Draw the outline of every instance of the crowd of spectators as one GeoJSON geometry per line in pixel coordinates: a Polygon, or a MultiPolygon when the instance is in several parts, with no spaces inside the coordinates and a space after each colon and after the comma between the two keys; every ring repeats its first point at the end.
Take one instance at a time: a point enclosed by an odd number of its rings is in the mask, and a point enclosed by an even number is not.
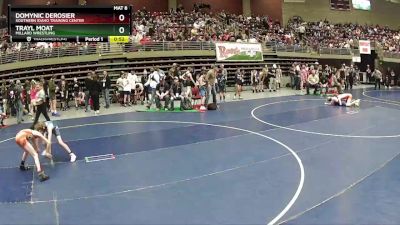
{"type": "MultiPolygon", "coordinates": [[[[333,24],[326,20],[311,22],[305,22],[300,17],[296,17],[289,20],[285,28],[277,21],[273,21],[267,16],[255,16],[249,17],[222,12],[214,14],[206,10],[200,10],[198,6],[191,13],[184,12],[183,8],[178,7],[178,9],[167,12],[149,12],[144,8],[133,13],[132,20],[132,31],[131,42],[138,44],[142,44],[146,42],[173,41],[198,41],[213,42],[217,41],[274,43],[278,46],[307,46],[315,49],[322,48],[358,48],[358,40],[370,40],[377,43],[385,51],[396,52],[400,52],[400,31],[377,25],[361,25],[352,23],[338,24],[333,24]]],[[[8,43],[6,38],[7,34],[3,34],[1,46],[1,51],[9,53],[16,51],[38,49],[51,49],[57,46],[85,46],[85,43],[64,43],[34,44],[8,43]]]]}

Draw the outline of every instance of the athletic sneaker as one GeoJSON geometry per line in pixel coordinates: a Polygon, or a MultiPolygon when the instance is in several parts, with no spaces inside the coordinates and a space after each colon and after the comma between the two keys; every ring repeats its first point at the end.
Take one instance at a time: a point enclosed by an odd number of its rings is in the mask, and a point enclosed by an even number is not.
{"type": "Polygon", "coordinates": [[[74,153],[71,153],[70,156],[70,162],[75,162],[77,157],[76,156],[74,153]]]}
{"type": "Polygon", "coordinates": [[[203,111],[207,110],[205,106],[202,105],[200,108],[201,111],[203,111]]]}
{"type": "Polygon", "coordinates": [[[21,171],[27,171],[31,169],[30,167],[24,165],[20,165],[20,167],[19,167],[21,171]]]}
{"type": "Polygon", "coordinates": [[[41,182],[45,181],[49,179],[49,176],[44,173],[44,171],[42,171],[38,173],[38,175],[40,182],[41,182]]]}

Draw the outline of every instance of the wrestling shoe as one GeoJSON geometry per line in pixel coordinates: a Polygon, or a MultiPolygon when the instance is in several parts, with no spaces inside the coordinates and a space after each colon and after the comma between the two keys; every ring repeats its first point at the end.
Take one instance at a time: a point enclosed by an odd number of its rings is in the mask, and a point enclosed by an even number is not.
{"type": "Polygon", "coordinates": [[[70,162],[75,162],[77,157],[76,156],[74,153],[70,153],[70,162]]]}
{"type": "Polygon", "coordinates": [[[31,169],[30,167],[24,165],[20,165],[20,167],[19,167],[21,171],[27,171],[31,169]]]}
{"type": "Polygon", "coordinates": [[[38,175],[40,182],[41,182],[45,181],[49,179],[49,176],[44,173],[44,171],[42,171],[38,173],[38,175]]]}
{"type": "Polygon", "coordinates": [[[359,99],[355,101],[355,105],[356,107],[360,107],[360,99],[359,99]]]}
{"type": "Polygon", "coordinates": [[[52,159],[52,155],[48,153],[45,151],[43,151],[41,155],[49,159],[52,159]]]}

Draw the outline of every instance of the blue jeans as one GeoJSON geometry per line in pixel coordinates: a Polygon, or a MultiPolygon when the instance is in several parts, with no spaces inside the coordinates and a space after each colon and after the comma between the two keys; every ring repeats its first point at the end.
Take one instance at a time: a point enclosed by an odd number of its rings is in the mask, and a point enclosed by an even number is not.
{"type": "Polygon", "coordinates": [[[108,108],[110,106],[110,102],[109,89],[103,89],[103,95],[105,100],[106,108],[108,108]]]}
{"type": "Polygon", "coordinates": [[[23,112],[23,105],[21,101],[22,100],[18,100],[15,104],[16,114],[17,122],[20,123],[22,122],[23,112]]]}

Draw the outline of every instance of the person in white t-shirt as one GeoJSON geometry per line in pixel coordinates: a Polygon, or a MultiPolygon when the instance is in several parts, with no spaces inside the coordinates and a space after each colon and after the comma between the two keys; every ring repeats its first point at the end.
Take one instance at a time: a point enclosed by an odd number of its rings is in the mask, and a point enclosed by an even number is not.
{"type": "Polygon", "coordinates": [[[124,101],[120,100],[124,98],[123,86],[124,88],[123,81],[124,72],[121,72],[121,76],[117,79],[116,84],[119,95],[120,103],[123,104],[123,102],[124,101]]]}
{"type": "Polygon", "coordinates": [[[137,75],[136,75],[135,71],[132,70],[129,74],[128,72],[128,78],[127,78],[131,87],[131,101],[134,103],[132,104],[136,104],[135,91],[136,84],[138,81],[137,75]]]}
{"type": "Polygon", "coordinates": [[[148,86],[148,91],[150,94],[150,100],[147,106],[146,106],[149,110],[155,99],[156,89],[157,85],[160,81],[161,76],[159,72],[158,68],[153,68],[155,69],[152,69],[150,76],[149,74],[148,80],[145,84],[145,86],[148,86]]]}
{"type": "Polygon", "coordinates": [[[127,77],[127,74],[124,74],[122,78],[122,82],[124,97],[124,107],[128,106],[127,105],[131,106],[130,99],[131,90],[131,86],[127,77]]]}

